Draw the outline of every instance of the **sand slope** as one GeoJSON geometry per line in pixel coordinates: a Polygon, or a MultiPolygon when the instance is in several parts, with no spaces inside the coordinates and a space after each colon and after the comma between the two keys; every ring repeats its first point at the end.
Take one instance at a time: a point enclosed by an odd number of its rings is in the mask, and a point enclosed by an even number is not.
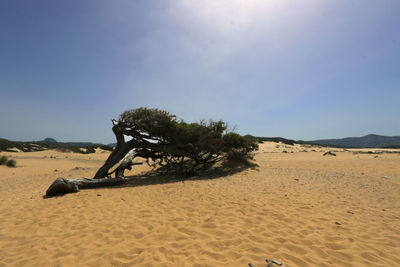
{"type": "MultiPolygon", "coordinates": [[[[321,156],[326,149],[267,143],[262,145],[256,156],[257,168],[216,179],[193,180],[164,184],[132,187],[86,190],[77,193],[44,200],[41,196],[56,177],[91,177],[109,153],[100,153],[85,155],[52,151],[25,153],[1,153],[17,159],[18,168],[0,167],[0,266],[14,265],[19,266],[247,266],[248,261],[265,267],[265,258],[271,258],[283,262],[288,266],[400,266],[400,154],[355,154],[338,149],[336,157],[321,156]]],[[[147,170],[145,166],[138,166],[130,174],[147,170]]]]}

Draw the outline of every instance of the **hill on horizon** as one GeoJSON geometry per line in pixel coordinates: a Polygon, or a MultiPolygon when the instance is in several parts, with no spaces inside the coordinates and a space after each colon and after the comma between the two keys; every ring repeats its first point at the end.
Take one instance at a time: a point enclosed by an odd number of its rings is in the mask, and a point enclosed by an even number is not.
{"type": "Polygon", "coordinates": [[[96,143],[86,142],[58,142],[53,138],[45,138],[44,140],[38,141],[25,142],[21,141],[11,141],[0,137],[0,151],[11,152],[16,152],[15,148],[16,149],[26,152],[40,151],[50,149],[54,149],[65,152],[70,151],[83,154],[94,153],[96,148],[100,148],[106,150],[112,151],[114,149],[110,146],[96,143]]]}
{"type": "Polygon", "coordinates": [[[246,137],[255,139],[259,142],[280,142],[291,145],[296,144],[306,144],[326,146],[335,147],[360,148],[400,148],[400,136],[385,136],[373,134],[370,134],[365,136],[359,137],[350,137],[338,139],[322,139],[309,141],[297,140],[297,141],[280,137],[260,137],[249,135],[244,136],[246,137]]]}
{"type": "Polygon", "coordinates": [[[330,146],[334,146],[358,148],[400,148],[400,136],[385,136],[373,134],[370,134],[365,136],[359,137],[350,137],[339,139],[323,139],[311,141],[305,142],[307,143],[330,146]]]}
{"type": "MultiPolygon", "coordinates": [[[[259,137],[251,135],[245,135],[245,137],[255,139],[259,142],[281,142],[288,145],[299,144],[319,145],[324,146],[333,147],[356,148],[400,148],[400,136],[385,136],[373,134],[360,137],[350,137],[338,139],[322,139],[310,141],[295,140],[278,137],[259,137]]],[[[116,144],[117,143],[111,143],[106,145],[97,143],[87,142],[59,142],[52,138],[48,137],[43,140],[39,141],[24,142],[18,141],[11,141],[0,137],[0,151],[6,151],[13,152],[13,148],[16,148],[26,152],[50,149],[57,149],[63,151],[72,151],[80,153],[93,153],[95,148],[99,147],[106,150],[112,151],[116,144]]]]}

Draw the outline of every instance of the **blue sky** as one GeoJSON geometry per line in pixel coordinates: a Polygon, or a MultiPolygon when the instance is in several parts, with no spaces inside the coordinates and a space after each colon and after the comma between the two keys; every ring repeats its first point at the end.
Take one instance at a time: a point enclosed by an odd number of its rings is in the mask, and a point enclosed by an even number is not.
{"type": "Polygon", "coordinates": [[[371,133],[386,135],[400,135],[400,1],[396,0],[268,0],[241,0],[113,1],[93,0],[45,1],[1,0],[0,6],[0,137],[15,140],[37,140],[52,136],[60,141],[88,141],[108,143],[114,142],[110,121],[125,110],[142,106],[164,109],[188,121],[212,118],[228,121],[239,133],[263,136],[280,136],[288,138],[307,140],[365,135],[371,133]]]}

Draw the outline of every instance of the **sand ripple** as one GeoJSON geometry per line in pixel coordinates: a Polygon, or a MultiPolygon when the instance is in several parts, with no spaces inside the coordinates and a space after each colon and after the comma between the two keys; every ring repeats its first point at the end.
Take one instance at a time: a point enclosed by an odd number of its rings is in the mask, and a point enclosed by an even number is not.
{"type": "Polygon", "coordinates": [[[94,159],[85,161],[70,153],[67,160],[62,153],[57,154],[60,160],[42,158],[42,154],[34,154],[29,158],[22,158],[28,154],[17,153],[22,157],[16,160],[24,166],[16,169],[10,169],[0,166],[0,266],[169,266],[247,266],[248,261],[263,267],[266,258],[276,259],[292,266],[400,266],[400,157],[396,155],[385,155],[375,160],[371,155],[354,155],[348,152],[339,152],[336,158],[326,158],[317,152],[288,154],[264,153],[257,154],[258,170],[252,170],[217,179],[203,180],[192,180],[167,184],[82,191],[78,193],[50,199],[42,199],[42,195],[57,175],[66,177],[73,172],[74,177],[91,176],[106,155],[90,156],[94,159]],[[72,172],[75,166],[83,167],[72,172]],[[385,174],[391,179],[381,179],[385,174]]]}

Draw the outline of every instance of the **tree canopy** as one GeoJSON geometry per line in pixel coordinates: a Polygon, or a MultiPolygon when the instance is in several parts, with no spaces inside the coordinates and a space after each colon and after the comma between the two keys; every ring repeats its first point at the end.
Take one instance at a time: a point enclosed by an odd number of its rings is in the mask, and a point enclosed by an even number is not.
{"type": "Polygon", "coordinates": [[[128,151],[135,150],[135,157],[140,157],[145,158],[148,164],[154,166],[158,165],[163,166],[178,166],[181,168],[192,172],[199,168],[208,168],[217,162],[234,159],[239,160],[248,160],[251,156],[251,152],[258,149],[257,142],[253,139],[244,137],[236,133],[227,131],[227,123],[220,121],[202,121],[194,123],[188,123],[163,110],[146,108],[138,108],[123,112],[117,120],[113,120],[113,131],[117,140],[117,145],[103,166],[97,172],[94,178],[102,178],[107,177],[111,168],[127,155],[128,151]],[[130,137],[130,140],[125,140],[125,136],[130,137]]]}

